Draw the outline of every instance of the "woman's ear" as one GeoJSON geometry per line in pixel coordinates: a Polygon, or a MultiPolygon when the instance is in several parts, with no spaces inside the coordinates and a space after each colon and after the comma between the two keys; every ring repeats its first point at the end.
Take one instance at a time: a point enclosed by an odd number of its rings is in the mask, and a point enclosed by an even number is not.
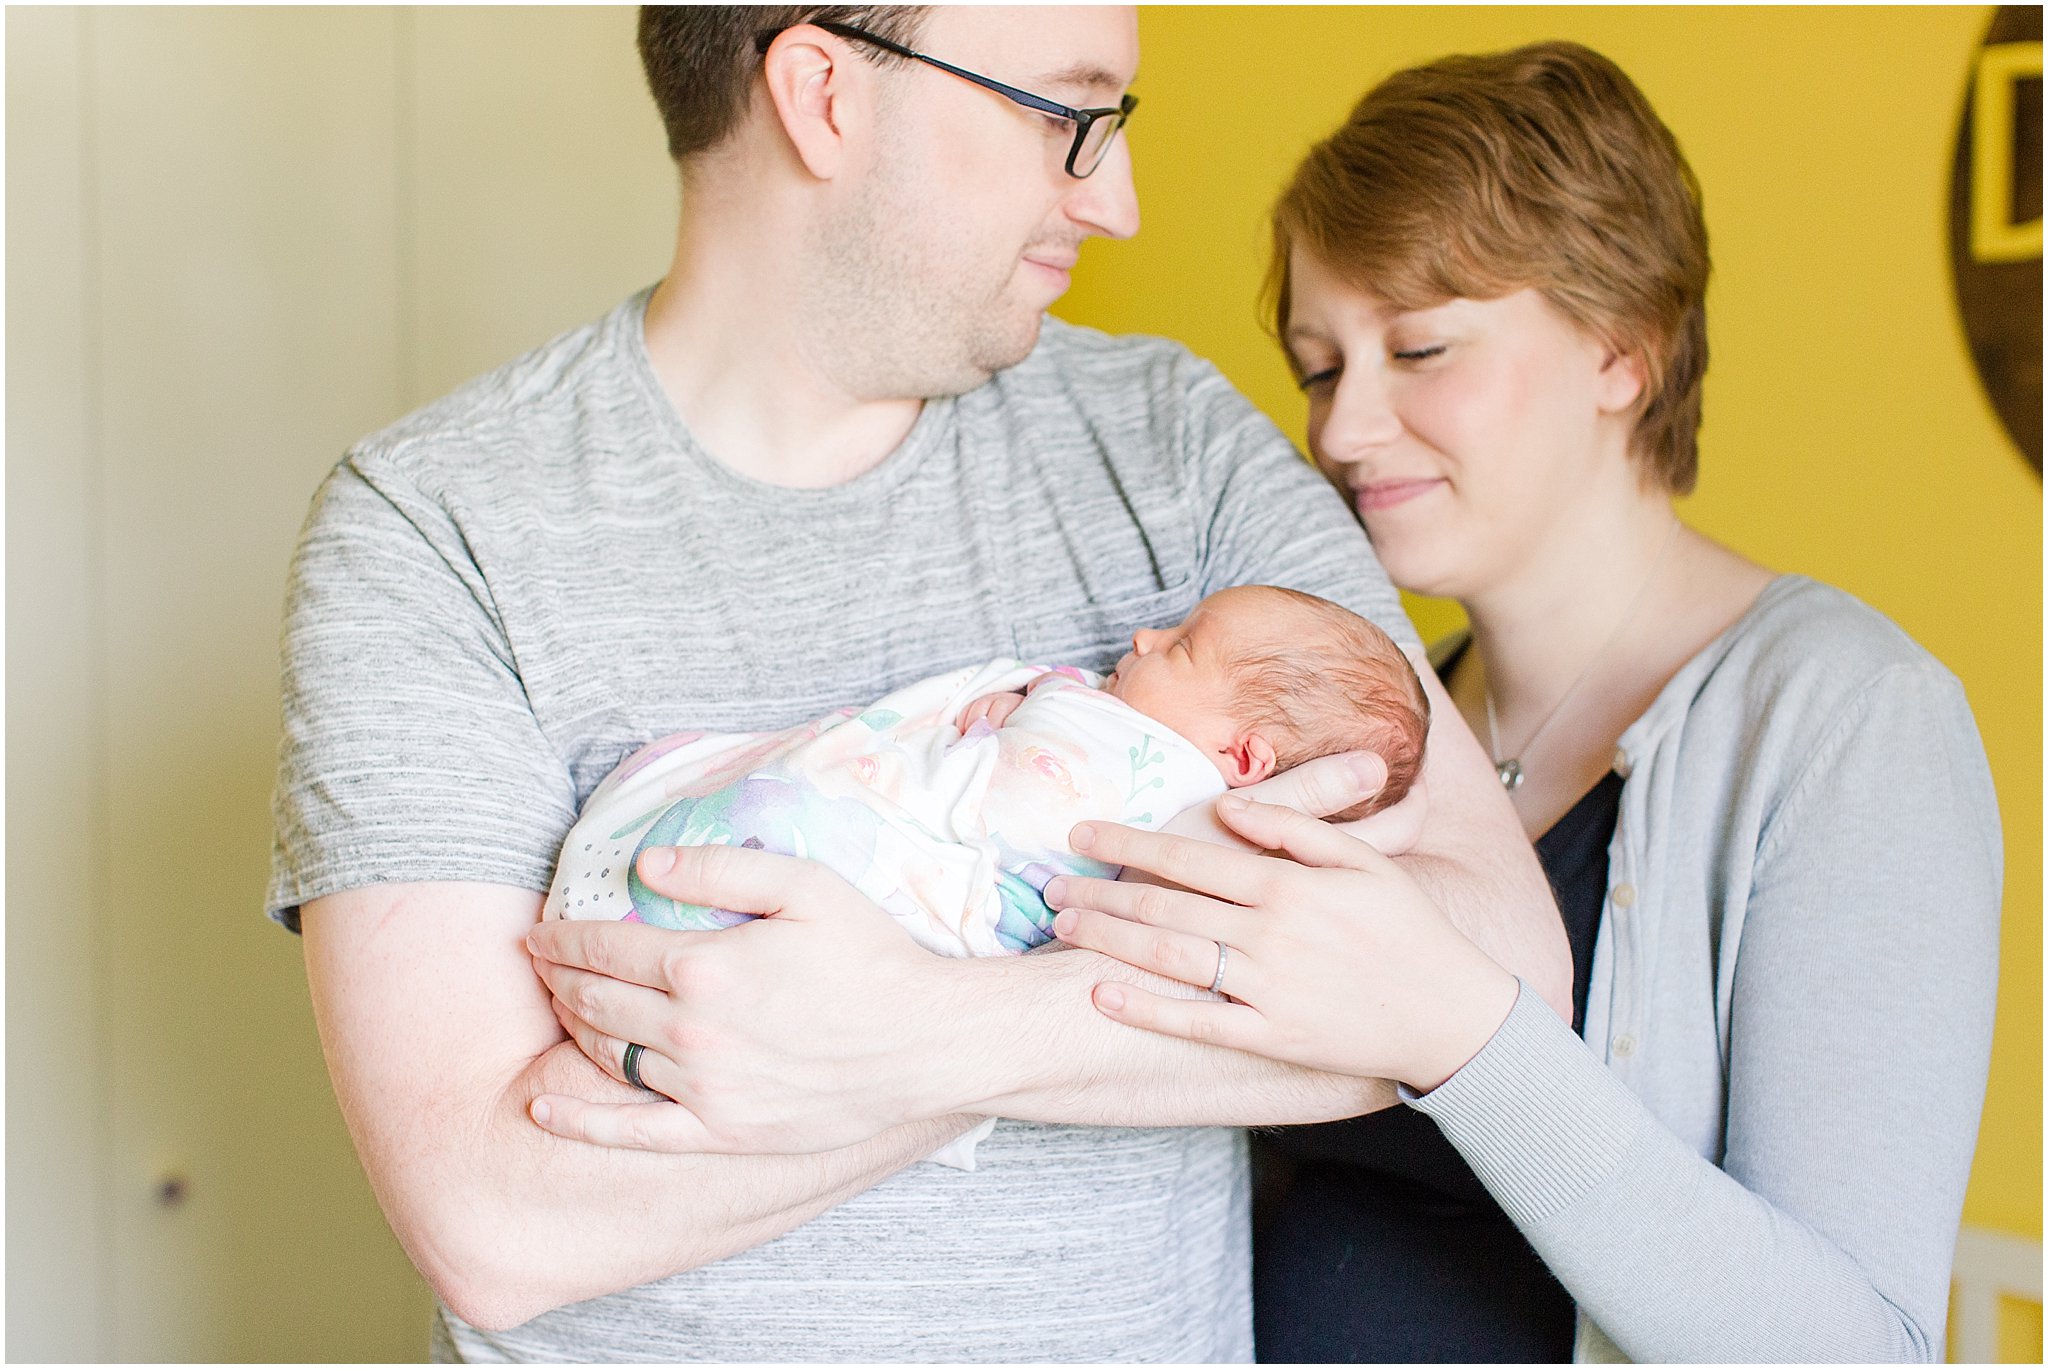
{"type": "Polygon", "coordinates": [[[848,60],[844,46],[810,25],[799,25],[778,35],[763,57],[763,71],[775,115],[798,158],[815,178],[828,181],[842,172],[848,159],[850,138],[871,108],[872,90],[857,61],[848,60]]]}
{"type": "Polygon", "coordinates": [[[1275,773],[1277,768],[1275,751],[1265,738],[1255,733],[1244,733],[1233,739],[1218,755],[1227,785],[1233,789],[1261,782],[1275,773]]]}
{"type": "Polygon", "coordinates": [[[1596,383],[1596,399],[1602,411],[1608,413],[1626,413],[1635,407],[1647,388],[1646,368],[1639,352],[1620,350],[1609,344],[1596,383]]]}

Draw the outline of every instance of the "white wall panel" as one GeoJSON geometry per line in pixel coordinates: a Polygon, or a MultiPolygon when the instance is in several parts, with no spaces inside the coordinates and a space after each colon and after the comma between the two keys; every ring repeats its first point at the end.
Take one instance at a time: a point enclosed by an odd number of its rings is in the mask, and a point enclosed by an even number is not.
{"type": "Polygon", "coordinates": [[[415,37],[411,87],[415,124],[409,184],[416,227],[417,398],[426,400],[594,317],[666,272],[674,245],[676,179],[634,49],[634,10],[614,7],[487,8],[452,7],[409,11],[415,37]]]}
{"type": "Polygon", "coordinates": [[[313,487],[349,441],[401,411],[397,180],[399,23],[389,10],[227,8],[99,10],[90,102],[100,134],[97,185],[101,423],[105,458],[109,918],[116,934],[106,969],[118,1097],[110,1170],[117,1288],[112,1353],[119,1359],[336,1359],[419,1356],[425,1343],[423,1292],[382,1223],[346,1143],[315,1041],[295,942],[262,919],[277,722],[276,646],[286,560],[313,487]],[[190,1195],[176,1208],[158,1204],[154,1187],[169,1173],[186,1177],[190,1195]]]}
{"type": "Polygon", "coordinates": [[[630,9],[123,8],[8,12],[8,830],[8,1268],[8,1358],[58,1360],[413,1360],[424,1354],[428,1297],[378,1213],[348,1141],[318,1053],[296,943],[262,919],[277,729],[277,640],[285,564],[312,491],[348,443],[469,377],[597,315],[667,267],[675,187],[633,50],[630,9]]]}
{"type": "Polygon", "coordinates": [[[101,1176],[105,1147],[99,980],[93,967],[107,908],[98,798],[103,771],[98,740],[98,466],[89,423],[85,182],[88,135],[80,99],[86,25],[75,10],[15,8],[6,15],[7,209],[7,849],[7,1358],[16,1361],[108,1358],[97,1315],[108,1301],[101,1176]]]}

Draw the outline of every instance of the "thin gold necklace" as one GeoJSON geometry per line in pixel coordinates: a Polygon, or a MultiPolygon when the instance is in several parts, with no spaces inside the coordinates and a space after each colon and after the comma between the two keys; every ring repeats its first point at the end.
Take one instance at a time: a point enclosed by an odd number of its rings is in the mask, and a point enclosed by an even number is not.
{"type": "MultiPolygon", "coordinates": [[[[1526,756],[1602,659],[1621,637],[1637,616],[1670,548],[1674,543],[1680,520],[1675,514],[1658,553],[1624,616],[1523,744],[1521,754],[1526,756]]],[[[1519,788],[1525,777],[1525,768],[1520,757],[1502,758],[1495,707],[1488,680],[1483,692],[1489,731],[1490,750],[1501,783],[1509,793],[1519,788]]]]}

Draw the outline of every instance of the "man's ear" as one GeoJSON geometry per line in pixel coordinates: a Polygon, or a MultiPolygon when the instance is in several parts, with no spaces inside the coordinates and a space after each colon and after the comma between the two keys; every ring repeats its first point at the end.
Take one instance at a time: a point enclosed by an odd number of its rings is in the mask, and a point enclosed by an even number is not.
{"type": "Polygon", "coordinates": [[[1277,764],[1274,749],[1263,737],[1255,733],[1246,733],[1234,738],[1218,755],[1229,788],[1238,788],[1261,782],[1276,772],[1277,764]]]}
{"type": "Polygon", "coordinates": [[[1597,381],[1596,399],[1603,412],[1618,414],[1632,410],[1647,388],[1646,369],[1640,352],[1618,350],[1611,343],[1607,349],[1597,381]]]}
{"type": "Polygon", "coordinates": [[[778,35],[763,58],[763,71],[775,115],[796,154],[812,175],[822,180],[832,179],[845,168],[855,120],[863,119],[872,102],[872,91],[859,62],[849,57],[844,45],[810,25],[798,25],[778,35]]]}

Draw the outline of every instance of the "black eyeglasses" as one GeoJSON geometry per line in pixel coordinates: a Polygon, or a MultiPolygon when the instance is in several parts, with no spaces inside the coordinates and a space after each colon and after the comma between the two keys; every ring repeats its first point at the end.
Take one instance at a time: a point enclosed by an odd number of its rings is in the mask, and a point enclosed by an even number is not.
{"type": "MultiPolygon", "coordinates": [[[[1127,123],[1137,104],[1137,97],[1126,92],[1118,107],[1076,109],[953,65],[851,25],[827,21],[814,21],[811,25],[846,39],[863,41],[900,56],[920,61],[997,93],[1026,108],[1071,121],[1077,128],[1065,164],[1066,173],[1076,178],[1086,178],[1101,164],[1117,132],[1127,123]]],[[[769,30],[756,35],[757,51],[764,54],[783,30],[769,30]]]]}

